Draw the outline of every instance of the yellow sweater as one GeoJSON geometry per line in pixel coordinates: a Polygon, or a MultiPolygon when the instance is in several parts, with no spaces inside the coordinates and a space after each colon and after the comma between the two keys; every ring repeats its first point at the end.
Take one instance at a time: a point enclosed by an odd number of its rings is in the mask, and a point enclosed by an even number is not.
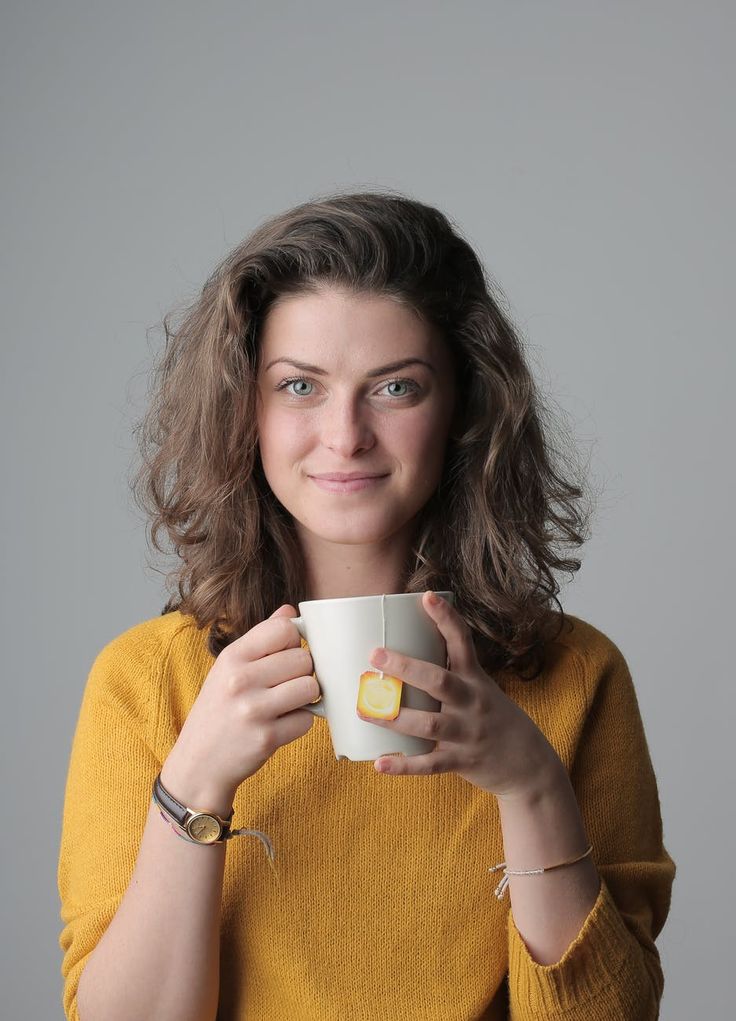
{"type": "MultiPolygon", "coordinates": [[[[233,825],[267,832],[275,845],[275,874],[258,839],[240,836],[227,843],[221,925],[220,1021],[453,1021],[558,1018],[565,1021],[646,1021],[657,1018],[663,980],[655,943],[668,913],[675,866],[664,848],[657,788],[630,673],[621,652],[604,634],[578,618],[568,617],[574,626],[551,645],[542,677],[526,684],[506,671],[496,679],[541,728],[570,773],[602,882],[599,897],[575,941],[556,965],[540,966],[531,958],[513,922],[508,897],[501,903],[492,895],[500,875],[487,869],[504,858],[496,799],[451,773],[428,777],[394,777],[377,774],[371,762],[336,761],[325,720],[317,717],[307,735],[281,748],[237,792],[233,825]]],[[[77,1020],[76,991],[82,968],[113,916],[129,883],[150,803],[152,785],[214,660],[192,618],[174,612],[136,625],[107,644],[95,659],[87,682],[73,744],[66,791],[58,875],[61,908],[65,1015],[77,1020]]]]}

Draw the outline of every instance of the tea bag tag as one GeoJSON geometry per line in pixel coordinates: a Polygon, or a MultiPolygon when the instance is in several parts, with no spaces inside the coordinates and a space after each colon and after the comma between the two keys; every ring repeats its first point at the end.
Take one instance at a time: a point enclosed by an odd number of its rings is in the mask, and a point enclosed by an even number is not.
{"type": "MultiPolygon", "coordinates": [[[[403,683],[400,679],[385,674],[383,670],[369,670],[361,674],[358,693],[357,709],[361,716],[370,718],[391,720],[396,719],[399,713],[403,683]]],[[[381,599],[382,627],[382,646],[386,647],[386,628],[385,593],[381,599]]]]}

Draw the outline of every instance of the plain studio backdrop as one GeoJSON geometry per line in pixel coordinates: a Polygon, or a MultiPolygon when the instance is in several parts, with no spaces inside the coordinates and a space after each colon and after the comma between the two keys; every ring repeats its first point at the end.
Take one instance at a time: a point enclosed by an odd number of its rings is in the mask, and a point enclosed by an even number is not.
{"type": "Polygon", "coordinates": [[[164,577],[148,566],[143,522],[126,486],[151,358],[161,345],[160,319],[172,305],[195,296],[214,265],[264,217],[332,189],[393,188],[437,206],[454,218],[504,292],[542,388],[556,400],[602,493],[581,569],[560,593],[563,607],[600,628],[620,646],[632,669],[660,790],[666,846],[678,865],[670,917],[658,942],[667,979],[661,1016],[668,1021],[726,1017],[732,1005],[733,725],[733,345],[734,5],[727,2],[432,2],[108,3],[5,0],[0,18],[3,176],[2,207],[3,683],[2,1010],[9,1019],[62,1017],[56,868],[65,776],[83,686],[96,653],[118,633],[162,610],[164,577]]]}

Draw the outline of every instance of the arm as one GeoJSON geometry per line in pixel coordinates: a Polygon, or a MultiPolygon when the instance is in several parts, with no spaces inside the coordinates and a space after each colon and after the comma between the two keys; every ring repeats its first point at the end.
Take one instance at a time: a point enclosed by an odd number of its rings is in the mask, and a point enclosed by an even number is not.
{"type": "MultiPolygon", "coordinates": [[[[573,789],[560,760],[554,755],[546,772],[540,775],[538,787],[523,794],[498,797],[498,801],[505,856],[510,870],[526,870],[562,862],[581,854],[589,845],[573,789]]],[[[514,922],[532,958],[538,963],[545,965],[557,963],[578,933],[596,903],[600,888],[599,874],[593,861],[588,857],[574,864],[539,875],[509,876],[509,889],[514,922]]]]}
{"type": "Polygon", "coordinates": [[[426,775],[450,770],[498,799],[508,868],[551,866],[580,854],[592,843],[593,857],[573,866],[537,876],[512,877],[513,910],[508,920],[510,1008],[514,1021],[560,1018],[571,1021],[655,1021],[664,982],[654,941],[667,917],[674,866],[663,845],[657,788],[631,678],[621,652],[604,634],[580,620],[573,642],[558,641],[544,677],[528,685],[508,670],[503,677],[507,692],[479,665],[468,626],[448,603],[426,592],[423,605],[447,642],[448,667],[444,669],[387,649],[376,649],[371,664],[424,690],[442,703],[440,712],[429,713],[403,707],[395,721],[373,721],[376,725],[435,739],[434,751],[423,755],[378,758],[376,769],[394,775],[426,775]]]}
{"type": "Polygon", "coordinates": [[[237,789],[282,745],[305,735],[315,718],[302,708],[319,693],[311,658],[290,618],[298,611],[286,604],[224,649],[202,681],[190,647],[179,647],[178,666],[173,665],[174,638],[189,625],[162,633],[158,618],[132,629],[108,645],[95,661],[84,696],[73,747],[67,785],[58,879],[62,903],[65,992],[65,1009],[70,1020],[107,1021],[135,1017],[203,1021],[216,1015],[219,989],[219,937],[225,851],[223,845],[199,846],[186,843],[150,807],[153,782],[163,759],[162,780],[173,796],[190,807],[228,815],[237,789]]]}
{"type": "MultiPolygon", "coordinates": [[[[215,1018],[219,983],[219,924],[225,845],[199,847],[184,841],[162,820],[151,802],[151,784],[161,765],[152,748],[147,718],[133,718],[129,695],[123,688],[121,658],[107,649],[96,660],[86,688],[73,745],[67,784],[58,882],[66,926],[59,941],[66,952],[62,969],[66,981],[64,998],[67,1017],[84,1021],[114,1021],[136,1017],[179,1020],[215,1018]]],[[[198,792],[184,772],[167,759],[161,779],[178,798],[227,814],[229,805],[201,800],[212,792],[198,792]]],[[[129,649],[125,660],[133,672],[150,670],[148,664],[134,664],[129,649]]]]}
{"type": "Polygon", "coordinates": [[[634,688],[624,657],[609,641],[603,653],[580,658],[588,694],[588,709],[569,780],[554,766],[540,776],[540,787],[512,802],[499,797],[506,860],[512,870],[551,864],[579,854],[591,843],[594,855],[577,864],[537,876],[510,877],[509,958],[510,988],[513,1016],[525,1021],[542,1016],[573,1021],[616,1018],[620,1021],[654,1021],[658,1016],[664,980],[655,943],[668,912],[675,867],[663,845],[658,793],[634,688]]]}
{"type": "MultiPolygon", "coordinates": [[[[157,807],[151,805],[131,881],[111,922],[83,969],[78,986],[77,1008],[81,1021],[120,1021],[134,1017],[203,1021],[216,1015],[219,984],[219,937],[225,846],[198,847],[182,839],[161,819],[157,807]]],[[[166,777],[167,788],[181,793],[182,786],[166,777]]]]}

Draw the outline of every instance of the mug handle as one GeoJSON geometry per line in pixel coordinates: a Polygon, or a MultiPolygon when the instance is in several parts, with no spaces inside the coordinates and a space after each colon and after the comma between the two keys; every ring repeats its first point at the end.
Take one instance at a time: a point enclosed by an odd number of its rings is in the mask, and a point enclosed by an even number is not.
{"type": "MultiPolygon", "coordinates": [[[[303,708],[316,715],[326,719],[326,716],[322,700],[321,693],[318,702],[305,704],[303,708]]],[[[291,622],[296,626],[302,638],[306,640],[305,625],[302,617],[290,618],[291,622]]]]}

